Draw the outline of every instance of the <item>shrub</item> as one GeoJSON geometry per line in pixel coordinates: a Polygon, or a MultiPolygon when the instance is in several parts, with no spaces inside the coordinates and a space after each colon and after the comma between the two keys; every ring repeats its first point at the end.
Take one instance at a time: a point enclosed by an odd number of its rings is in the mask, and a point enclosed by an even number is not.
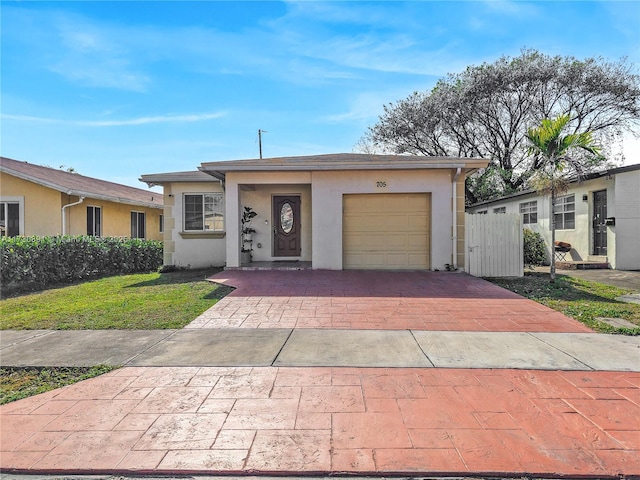
{"type": "Polygon", "coordinates": [[[158,241],[110,237],[68,236],[53,236],[37,237],[0,237],[0,283],[3,294],[15,291],[32,290],[52,285],[111,275],[155,271],[162,263],[162,243],[158,241]]]}
{"type": "Polygon", "coordinates": [[[546,260],[546,249],[544,241],[540,233],[528,229],[524,229],[524,265],[530,268],[537,266],[543,265],[546,260]]]}

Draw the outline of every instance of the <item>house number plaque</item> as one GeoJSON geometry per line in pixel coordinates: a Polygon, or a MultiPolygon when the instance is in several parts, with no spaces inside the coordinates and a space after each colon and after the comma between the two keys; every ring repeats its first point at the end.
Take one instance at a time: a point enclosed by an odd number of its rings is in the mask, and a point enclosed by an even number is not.
{"type": "Polygon", "coordinates": [[[379,188],[386,188],[387,186],[387,182],[385,181],[377,181],[376,183],[376,187],[379,188]]]}

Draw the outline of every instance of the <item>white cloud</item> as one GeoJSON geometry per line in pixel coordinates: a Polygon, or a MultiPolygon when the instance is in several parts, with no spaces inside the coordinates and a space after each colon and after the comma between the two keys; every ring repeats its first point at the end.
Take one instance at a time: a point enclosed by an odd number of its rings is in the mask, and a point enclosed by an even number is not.
{"type": "Polygon", "coordinates": [[[321,65],[325,68],[358,70],[357,77],[363,77],[368,72],[375,72],[429,76],[442,76],[465,67],[473,61],[461,54],[459,41],[455,29],[459,28],[457,17],[449,23],[435,20],[443,15],[458,13],[454,2],[362,2],[302,2],[288,2],[289,11],[283,16],[267,24],[282,46],[298,58],[321,65]]]}
{"type": "Polygon", "coordinates": [[[151,79],[139,66],[127,35],[113,26],[95,21],[81,15],[53,10],[33,10],[13,6],[3,8],[3,42],[7,49],[19,47],[22,53],[30,58],[32,66],[53,72],[74,83],[94,87],[105,87],[135,91],[143,91],[147,89],[151,79]]]}
{"type": "Polygon", "coordinates": [[[206,121],[223,117],[228,114],[225,112],[209,112],[211,113],[188,114],[178,115],[172,114],[117,120],[96,120],[92,121],[55,119],[22,115],[2,114],[2,119],[39,123],[61,124],[77,126],[96,127],[129,126],[162,123],[186,123],[206,121]]]}
{"type": "Polygon", "coordinates": [[[53,25],[61,44],[60,58],[49,65],[50,70],[74,82],[96,87],[106,87],[137,91],[145,91],[152,80],[135,66],[135,52],[130,49],[126,42],[127,36],[116,35],[113,29],[82,18],[70,15],[63,16],[55,15],[53,25]]]}
{"type": "Polygon", "coordinates": [[[397,8],[394,2],[369,5],[304,2],[291,4],[288,12],[277,19],[266,20],[233,32],[198,26],[155,26],[105,22],[99,19],[61,11],[32,11],[13,7],[4,15],[15,25],[6,38],[28,44],[34,65],[40,65],[73,83],[85,86],[111,88],[141,92],[149,91],[163,69],[177,67],[181,71],[202,73],[214,76],[221,74],[273,78],[290,83],[320,83],[358,78],[367,72],[403,73],[438,77],[465,67],[469,62],[456,53],[458,44],[442,25],[426,25],[406,12],[416,7],[409,3],[397,8]],[[370,26],[358,36],[353,35],[353,25],[370,26]],[[438,38],[430,44],[423,43],[432,34],[438,38]]]}
{"type": "Polygon", "coordinates": [[[50,118],[39,117],[24,115],[14,115],[10,114],[2,113],[1,118],[8,120],[14,120],[23,122],[40,123],[47,123],[51,124],[64,123],[59,120],[50,118]]]}
{"type": "Polygon", "coordinates": [[[357,122],[371,122],[376,121],[378,117],[382,112],[384,104],[388,102],[390,98],[394,98],[390,92],[368,92],[359,94],[349,101],[349,109],[345,112],[325,116],[320,118],[320,120],[328,123],[357,122]]]}
{"type": "Polygon", "coordinates": [[[166,115],[146,117],[142,117],[124,120],[81,121],[73,123],[82,126],[95,126],[99,127],[108,126],[118,126],[139,125],[159,123],[187,123],[204,121],[219,118],[225,116],[226,112],[214,112],[212,113],[207,113],[183,115],[166,115]]]}
{"type": "Polygon", "coordinates": [[[349,68],[388,73],[399,73],[429,76],[442,76],[452,71],[456,71],[467,65],[467,61],[455,60],[452,52],[455,48],[455,41],[449,41],[435,49],[427,49],[405,34],[394,34],[383,38],[364,35],[356,37],[336,37],[323,42],[311,42],[296,46],[298,53],[305,56],[328,61],[334,64],[349,68]]]}

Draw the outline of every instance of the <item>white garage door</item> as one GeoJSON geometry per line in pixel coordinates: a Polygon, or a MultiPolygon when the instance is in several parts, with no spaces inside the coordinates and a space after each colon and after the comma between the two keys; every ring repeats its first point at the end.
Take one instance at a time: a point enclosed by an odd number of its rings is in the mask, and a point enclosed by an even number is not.
{"type": "Polygon", "coordinates": [[[353,194],[343,196],[343,269],[428,269],[430,265],[430,219],[431,209],[430,194],[353,194]]]}

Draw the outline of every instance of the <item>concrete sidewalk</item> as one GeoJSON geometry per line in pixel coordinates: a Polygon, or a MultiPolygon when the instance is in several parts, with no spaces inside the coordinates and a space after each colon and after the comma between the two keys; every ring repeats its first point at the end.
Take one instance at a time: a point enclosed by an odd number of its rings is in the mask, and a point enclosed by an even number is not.
{"type": "Polygon", "coordinates": [[[0,354],[3,366],[89,366],[101,364],[125,366],[243,367],[360,367],[487,368],[561,370],[577,370],[640,371],[640,337],[586,333],[511,332],[459,332],[392,330],[280,329],[210,329],[135,331],[102,330],[82,331],[0,331],[0,354]]]}

